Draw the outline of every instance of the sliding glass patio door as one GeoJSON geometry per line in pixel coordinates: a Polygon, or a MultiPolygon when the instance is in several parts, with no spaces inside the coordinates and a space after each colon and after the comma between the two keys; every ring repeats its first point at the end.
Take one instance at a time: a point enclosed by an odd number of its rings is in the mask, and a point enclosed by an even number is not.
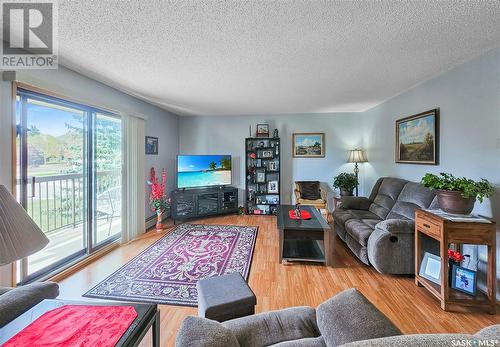
{"type": "Polygon", "coordinates": [[[93,251],[119,237],[121,232],[121,122],[119,117],[90,107],[24,89],[18,89],[16,100],[17,134],[17,195],[20,202],[29,214],[51,241],[45,248],[21,261],[18,273],[19,281],[25,283],[54,271],[68,263],[93,251]]]}

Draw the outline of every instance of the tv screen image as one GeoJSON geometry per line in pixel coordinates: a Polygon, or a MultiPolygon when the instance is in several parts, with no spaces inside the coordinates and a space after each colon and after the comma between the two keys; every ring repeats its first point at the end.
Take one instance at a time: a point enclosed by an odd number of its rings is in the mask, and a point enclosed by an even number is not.
{"type": "Polygon", "coordinates": [[[177,188],[184,188],[231,185],[231,155],[178,155],[177,172],[177,188]]]}

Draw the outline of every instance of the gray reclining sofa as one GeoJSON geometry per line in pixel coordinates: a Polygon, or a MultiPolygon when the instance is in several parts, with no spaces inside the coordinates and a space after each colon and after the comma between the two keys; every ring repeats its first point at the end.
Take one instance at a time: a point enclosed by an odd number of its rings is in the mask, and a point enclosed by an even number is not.
{"type": "Polygon", "coordinates": [[[417,183],[398,178],[383,177],[377,180],[369,197],[342,197],[340,206],[333,212],[333,228],[337,234],[363,263],[371,265],[381,273],[396,274],[414,274],[414,217],[416,208],[437,208],[438,206],[435,192],[417,183]]]}

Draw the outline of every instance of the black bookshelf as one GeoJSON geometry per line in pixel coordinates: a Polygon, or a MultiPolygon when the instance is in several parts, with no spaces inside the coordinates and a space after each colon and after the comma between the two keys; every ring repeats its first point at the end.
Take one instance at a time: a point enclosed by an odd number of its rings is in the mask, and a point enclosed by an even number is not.
{"type": "Polygon", "coordinates": [[[247,214],[264,215],[275,215],[277,212],[277,205],[279,205],[281,200],[280,177],[280,138],[275,138],[254,137],[245,139],[245,160],[246,176],[245,180],[246,202],[246,208],[247,214]]]}

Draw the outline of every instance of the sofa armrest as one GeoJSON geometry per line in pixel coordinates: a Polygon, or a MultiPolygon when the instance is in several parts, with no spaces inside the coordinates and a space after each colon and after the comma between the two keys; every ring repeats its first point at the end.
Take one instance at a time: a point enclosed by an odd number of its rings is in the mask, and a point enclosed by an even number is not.
{"type": "Polygon", "coordinates": [[[56,298],[59,294],[59,288],[56,282],[38,282],[18,287],[8,291],[0,296],[0,312],[2,313],[0,316],[0,328],[16,318],[23,313],[43,300],[56,298]]]}
{"type": "Polygon", "coordinates": [[[295,340],[305,338],[314,338],[320,335],[317,327],[315,310],[310,307],[294,307],[281,310],[262,313],[226,321],[221,324],[235,335],[241,347],[267,346],[279,343],[285,341],[295,340]]]}
{"type": "Polygon", "coordinates": [[[370,206],[372,203],[372,201],[365,197],[364,197],[343,196],[342,198],[341,196],[341,207],[345,209],[367,210],[368,210],[370,206]]]}
{"type": "Polygon", "coordinates": [[[378,223],[374,228],[388,232],[392,234],[397,234],[414,233],[415,224],[413,220],[393,219],[388,219],[378,223]]]}
{"type": "Polygon", "coordinates": [[[12,287],[0,287],[0,295],[1,295],[13,289],[12,287]]]}
{"type": "Polygon", "coordinates": [[[190,316],[184,319],[177,333],[175,347],[217,347],[221,346],[230,347],[240,347],[240,346],[235,336],[226,328],[222,326],[219,322],[205,318],[190,316]]]}
{"type": "Polygon", "coordinates": [[[350,342],[382,337],[392,336],[401,334],[400,330],[381,312],[358,291],[354,287],[340,293],[320,305],[317,309],[317,321],[320,332],[325,341],[327,346],[338,346],[350,342]]]}

